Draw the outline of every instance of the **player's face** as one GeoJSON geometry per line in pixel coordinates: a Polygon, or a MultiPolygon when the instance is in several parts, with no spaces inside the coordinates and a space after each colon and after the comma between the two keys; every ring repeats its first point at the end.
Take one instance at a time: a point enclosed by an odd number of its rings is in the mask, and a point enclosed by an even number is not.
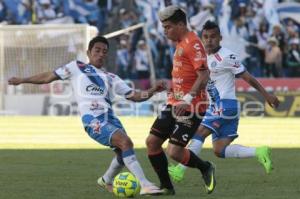
{"type": "Polygon", "coordinates": [[[218,30],[219,29],[213,28],[215,29],[203,30],[202,35],[202,40],[206,50],[208,54],[213,53],[215,50],[219,48],[220,44],[220,42],[222,38],[218,30]]]}
{"type": "Polygon", "coordinates": [[[96,42],[98,43],[95,43],[92,49],[87,52],[88,57],[91,64],[97,67],[101,67],[103,64],[108,52],[108,46],[105,44],[101,42],[96,42]]]}
{"type": "Polygon", "coordinates": [[[162,25],[164,29],[164,33],[166,37],[172,41],[177,41],[178,39],[178,34],[180,26],[180,23],[178,23],[176,24],[169,21],[164,21],[162,24],[162,25]]]}

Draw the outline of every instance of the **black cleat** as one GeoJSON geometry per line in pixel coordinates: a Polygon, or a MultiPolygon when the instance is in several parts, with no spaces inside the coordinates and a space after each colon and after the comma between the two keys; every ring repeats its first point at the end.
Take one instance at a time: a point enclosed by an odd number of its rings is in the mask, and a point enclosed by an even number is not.
{"type": "Polygon", "coordinates": [[[209,194],[213,192],[215,188],[216,184],[215,173],[215,167],[213,163],[209,162],[208,162],[210,165],[206,172],[203,173],[203,176],[202,176],[205,183],[205,188],[207,193],[209,194]]]}

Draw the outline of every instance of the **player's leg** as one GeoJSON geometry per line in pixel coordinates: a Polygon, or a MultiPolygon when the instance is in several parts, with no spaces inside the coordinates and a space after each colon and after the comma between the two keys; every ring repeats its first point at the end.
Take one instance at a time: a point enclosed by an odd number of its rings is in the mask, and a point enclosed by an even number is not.
{"type": "Polygon", "coordinates": [[[146,140],[147,151],[150,162],[160,181],[160,187],[164,192],[165,195],[174,195],[175,193],[174,188],[169,176],[168,171],[168,161],[164,151],[162,145],[167,138],[168,138],[172,128],[174,128],[174,119],[171,114],[171,107],[167,106],[156,119],[151,128],[150,133],[146,140]]]}
{"type": "MultiPolygon", "coordinates": [[[[99,119],[89,115],[85,115],[82,119],[85,126],[85,129],[89,136],[98,142],[103,145],[120,149],[119,158],[116,158],[117,162],[113,160],[113,168],[117,164],[122,164],[122,160],[125,165],[135,176],[139,180],[141,184],[142,189],[141,190],[141,194],[148,195],[156,195],[161,193],[160,189],[147,180],[141,167],[135,155],[133,148],[133,144],[130,138],[126,134],[120,121],[116,118],[110,118],[109,121],[101,123],[99,119]]],[[[118,171],[110,171],[113,172],[114,174],[118,171]]]]}
{"type": "Polygon", "coordinates": [[[256,148],[254,147],[244,146],[236,144],[231,144],[231,143],[234,139],[238,137],[237,132],[238,122],[238,118],[227,120],[221,125],[222,126],[218,129],[218,133],[213,133],[212,137],[213,141],[213,146],[216,156],[223,158],[248,158],[257,157],[258,161],[263,165],[267,173],[270,173],[273,168],[271,158],[271,152],[269,148],[267,147],[260,147],[256,148]]]}
{"type": "MultiPolygon", "coordinates": [[[[191,140],[187,147],[187,149],[189,149],[191,151],[196,155],[198,155],[200,152],[202,148],[204,142],[207,136],[208,136],[211,134],[211,130],[208,128],[202,125],[200,125],[196,133],[191,140]]],[[[168,167],[168,171],[173,181],[177,182],[181,182],[184,179],[184,175],[187,168],[186,166],[180,163],[176,165],[172,165],[168,167]]]]}
{"type": "Polygon", "coordinates": [[[184,120],[179,117],[176,120],[175,128],[173,132],[170,136],[167,152],[170,157],[176,161],[188,167],[195,168],[199,169],[205,182],[205,186],[207,193],[211,193],[214,189],[216,185],[215,174],[215,168],[213,164],[207,161],[204,161],[196,155],[190,150],[185,147],[189,141],[195,133],[201,121],[196,115],[197,114],[186,113],[189,117],[184,116],[185,118],[184,120]]]}
{"type": "Polygon", "coordinates": [[[142,169],[142,168],[137,159],[133,148],[133,144],[130,138],[120,129],[117,129],[113,134],[111,138],[111,142],[112,146],[119,148],[122,152],[122,158],[125,165],[129,170],[131,172],[132,172],[139,181],[141,185],[141,190],[140,194],[143,195],[158,195],[162,193],[163,192],[146,178],[142,169]]]}
{"type": "Polygon", "coordinates": [[[103,176],[98,179],[97,182],[102,188],[106,189],[110,192],[112,192],[112,186],[114,177],[124,168],[124,163],[121,154],[121,150],[117,149],[114,149],[116,156],[113,158],[111,163],[109,167],[106,171],[103,176]]]}

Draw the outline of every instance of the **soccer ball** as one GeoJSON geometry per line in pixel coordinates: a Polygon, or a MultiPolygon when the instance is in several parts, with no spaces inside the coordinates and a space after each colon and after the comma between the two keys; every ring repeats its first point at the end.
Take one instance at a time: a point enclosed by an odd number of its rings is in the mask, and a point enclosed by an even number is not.
{"type": "Polygon", "coordinates": [[[129,198],[130,197],[134,197],[140,190],[140,186],[139,182],[135,177],[134,175],[129,172],[122,172],[124,173],[120,173],[114,178],[113,185],[113,192],[115,196],[120,197],[125,197],[129,198]]]}

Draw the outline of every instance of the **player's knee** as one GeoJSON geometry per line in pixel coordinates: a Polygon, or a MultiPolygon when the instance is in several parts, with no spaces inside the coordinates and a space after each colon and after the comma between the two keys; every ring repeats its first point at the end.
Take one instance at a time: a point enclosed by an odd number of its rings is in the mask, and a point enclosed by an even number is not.
{"type": "Polygon", "coordinates": [[[214,153],[217,157],[221,158],[225,158],[225,152],[226,146],[219,148],[214,148],[214,153]]]}
{"type": "Polygon", "coordinates": [[[151,150],[156,150],[154,149],[160,148],[160,147],[156,141],[155,137],[154,137],[150,135],[149,135],[146,140],[146,144],[147,148],[151,150]]]}
{"type": "Polygon", "coordinates": [[[182,157],[178,155],[179,154],[171,150],[167,150],[167,153],[170,158],[178,162],[181,162],[182,158],[182,157]]]}
{"type": "Polygon", "coordinates": [[[223,158],[222,150],[218,149],[214,149],[214,153],[216,157],[223,158]]]}
{"type": "Polygon", "coordinates": [[[122,151],[127,150],[131,148],[133,148],[134,144],[133,146],[133,143],[129,137],[127,137],[123,139],[120,141],[120,149],[121,147],[122,151]]]}
{"type": "Polygon", "coordinates": [[[178,162],[181,162],[182,160],[182,153],[181,149],[180,149],[176,147],[172,147],[168,146],[166,152],[169,157],[174,160],[178,162]]]}

